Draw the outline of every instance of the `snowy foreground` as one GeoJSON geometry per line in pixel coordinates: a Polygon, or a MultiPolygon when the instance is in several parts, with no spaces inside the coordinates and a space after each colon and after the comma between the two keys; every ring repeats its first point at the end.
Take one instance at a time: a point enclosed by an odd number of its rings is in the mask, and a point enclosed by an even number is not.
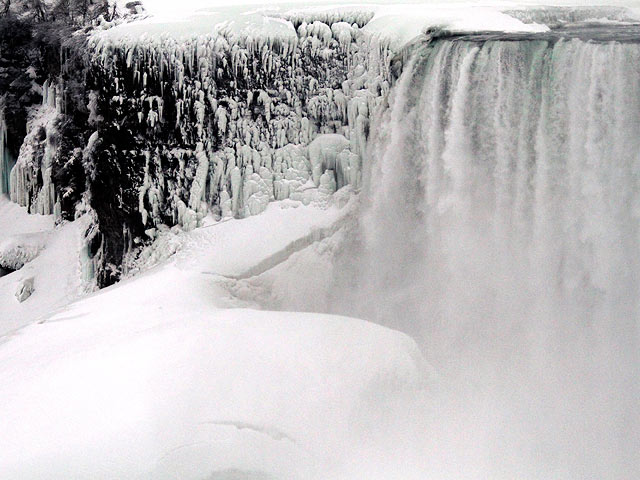
{"type": "Polygon", "coordinates": [[[190,233],[174,232],[157,241],[157,251],[147,259],[150,264],[178,249],[178,253],[141,274],[62,309],[50,317],[16,331],[19,307],[30,309],[59,307],[62,300],[53,284],[76,276],[76,285],[81,285],[76,263],[65,256],[74,251],[73,234],[80,220],[52,230],[49,217],[27,216],[14,205],[2,204],[4,220],[12,214],[16,224],[34,231],[49,230],[47,244],[29,267],[35,276],[35,293],[21,305],[9,296],[23,269],[0,278],[2,331],[7,332],[0,341],[0,470],[3,478],[36,479],[215,478],[337,478],[373,425],[374,419],[390,401],[424,386],[426,368],[414,342],[402,334],[356,319],[326,315],[261,311],[246,309],[223,288],[225,276],[244,277],[257,265],[267,268],[326,233],[344,214],[337,208],[322,209],[275,202],[260,216],[209,224],[190,233]]]}
{"type": "Polygon", "coordinates": [[[92,66],[99,75],[89,105],[91,123],[108,113],[111,127],[127,120],[146,142],[137,153],[114,142],[121,156],[99,157],[100,126],[88,139],[81,156],[92,169],[117,158],[140,175],[124,175],[81,193],[75,222],[53,222],[60,207],[51,178],[52,152],[62,105],[61,85],[43,84],[43,103],[31,111],[33,127],[8,179],[14,203],[0,195],[0,480],[6,479],[337,479],[353,480],[638,478],[636,456],[638,272],[637,192],[638,106],[637,44],[607,45],[578,39],[528,42],[435,39],[433,44],[411,43],[428,29],[539,33],[566,22],[623,26],[640,20],[637,0],[614,2],[630,9],[590,8],[579,11],[519,8],[506,1],[347,5],[343,6],[253,5],[213,8],[208,0],[146,1],[150,16],[131,23],[102,22],[90,41],[92,66]],[[135,193],[130,210],[140,214],[149,246],[130,234],[126,224],[109,233],[127,250],[119,257],[93,244],[96,222],[86,198],[114,201],[99,209],[106,220],[110,209],[123,208],[122,184],[135,193]],[[436,377],[412,338],[389,328],[346,316],[266,310],[341,312],[413,333],[439,370],[436,377]],[[122,282],[97,292],[99,268],[122,270],[122,282]],[[408,60],[399,79],[392,70],[402,55],[408,60]],[[566,168],[553,171],[568,151],[566,168]],[[504,59],[512,59],[519,68],[505,69],[504,59]],[[175,149],[174,135],[189,148],[175,149]],[[238,77],[258,82],[238,86],[238,77]]]}

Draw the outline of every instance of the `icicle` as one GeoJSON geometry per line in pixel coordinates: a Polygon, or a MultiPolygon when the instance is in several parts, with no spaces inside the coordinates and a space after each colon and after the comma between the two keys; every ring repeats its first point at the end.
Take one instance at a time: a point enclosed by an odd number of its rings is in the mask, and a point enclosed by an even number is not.
{"type": "MultiPolygon", "coordinates": [[[[142,198],[149,201],[145,222],[173,215],[175,220],[189,229],[198,222],[206,200],[223,215],[245,216],[261,210],[265,201],[285,198],[310,199],[359,180],[361,156],[366,146],[369,117],[377,105],[377,97],[386,94],[382,72],[388,67],[375,65],[372,58],[385,62],[392,58],[382,43],[361,41],[362,33],[357,31],[361,19],[351,14],[329,15],[310,15],[297,22],[297,34],[284,36],[241,33],[227,25],[218,27],[208,34],[177,39],[169,35],[147,38],[133,47],[130,39],[90,41],[92,62],[113,76],[117,93],[110,101],[118,115],[127,114],[131,107],[141,123],[157,130],[167,112],[163,99],[169,94],[175,107],[176,148],[170,153],[177,161],[161,167],[159,156],[153,156],[155,178],[150,179],[142,198]],[[352,142],[341,152],[313,154],[313,169],[305,148],[319,134],[342,134],[352,142]],[[302,55],[314,55],[317,68],[312,75],[302,69],[302,55]],[[136,93],[129,92],[125,80],[132,79],[136,93]],[[312,170],[318,189],[311,186],[312,170]],[[334,187],[326,173],[332,171],[334,187]]],[[[96,123],[99,113],[96,109],[89,117],[96,123]]],[[[50,104],[48,87],[45,103],[50,104]]]]}
{"type": "Polygon", "coordinates": [[[209,160],[203,147],[203,143],[198,143],[196,150],[196,158],[198,162],[197,168],[190,191],[189,206],[192,210],[197,211],[201,210],[201,202],[204,198],[207,174],[209,170],[209,160]]]}
{"type": "Polygon", "coordinates": [[[144,178],[143,183],[139,190],[138,195],[139,202],[138,209],[141,215],[142,219],[142,223],[145,227],[147,225],[148,217],[148,213],[145,207],[144,199],[146,194],[150,187],[151,179],[149,175],[150,158],[150,154],[149,150],[144,152],[145,159],[144,174],[144,178]]]}

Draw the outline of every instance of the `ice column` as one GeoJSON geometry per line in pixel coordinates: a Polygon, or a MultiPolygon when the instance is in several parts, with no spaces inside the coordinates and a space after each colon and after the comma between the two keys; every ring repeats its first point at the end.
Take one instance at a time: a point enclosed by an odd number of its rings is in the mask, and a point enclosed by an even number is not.
{"type": "Polygon", "coordinates": [[[7,127],[5,122],[4,109],[0,104],[0,194],[9,194],[9,183],[10,173],[14,162],[7,147],[7,141],[8,137],[7,132],[7,127]]]}

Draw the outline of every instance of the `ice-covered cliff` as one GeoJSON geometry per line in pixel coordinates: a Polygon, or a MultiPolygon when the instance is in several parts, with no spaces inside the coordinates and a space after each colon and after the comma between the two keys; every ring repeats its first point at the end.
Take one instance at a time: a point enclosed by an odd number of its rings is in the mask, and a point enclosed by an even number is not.
{"type": "Polygon", "coordinates": [[[4,106],[0,104],[0,194],[4,194],[8,193],[10,188],[9,175],[12,168],[13,164],[9,151],[8,151],[6,142],[7,136],[7,129],[4,116],[4,106]]]}
{"type": "MultiPolygon", "coordinates": [[[[125,31],[108,31],[92,38],[91,83],[97,100],[92,117],[98,119],[99,141],[104,149],[104,137],[117,132],[118,144],[126,134],[135,137],[135,149],[129,149],[129,161],[143,166],[138,209],[144,226],[148,228],[168,219],[189,229],[196,225],[209,205],[223,216],[244,216],[260,213],[270,200],[288,198],[311,200],[320,186],[328,193],[348,183],[357,184],[369,112],[389,85],[389,72],[382,72],[372,80],[366,76],[370,62],[356,23],[301,22],[296,30],[290,21],[265,17],[260,31],[219,22],[212,33],[174,37],[149,33],[144,37],[132,39],[125,31]],[[305,148],[320,134],[340,135],[344,140],[327,136],[314,150],[305,148]],[[329,165],[334,173],[322,178],[329,165]],[[100,129],[106,122],[110,130],[103,133],[100,129]]],[[[260,25],[260,19],[249,18],[249,25],[260,25]]]]}
{"type": "Polygon", "coordinates": [[[272,8],[224,7],[179,19],[150,18],[129,23],[98,21],[88,35],[76,33],[62,44],[60,60],[43,86],[31,79],[31,90],[43,93],[42,104],[28,109],[27,133],[14,166],[10,155],[4,155],[2,175],[11,199],[35,213],[56,214],[59,218],[74,219],[77,206],[92,208],[100,228],[91,251],[98,256],[98,283],[103,286],[115,282],[142,245],[152,241],[159,225],[178,225],[188,230],[196,227],[207,212],[224,217],[244,217],[262,212],[269,201],[288,198],[303,202],[324,202],[333,191],[348,185],[357,190],[362,182],[362,167],[372,115],[384,101],[414,41],[420,41],[426,28],[437,25],[456,30],[482,27],[498,31],[544,31],[548,27],[534,22],[526,23],[495,8],[464,9],[361,5],[347,8],[272,8]]]}
{"type": "MultiPolygon", "coordinates": [[[[192,230],[210,210],[221,217],[243,217],[260,213],[270,201],[288,198],[306,203],[323,202],[338,188],[360,186],[362,158],[368,132],[369,116],[383,100],[391,85],[391,48],[360,31],[371,15],[345,12],[328,19],[327,15],[273,17],[259,13],[231,21],[225,16],[207,19],[205,31],[162,33],[162,26],[132,24],[96,32],[89,39],[79,72],[66,69],[44,87],[44,103],[31,111],[28,132],[10,177],[10,198],[35,213],[57,213],[71,219],[80,196],[92,207],[99,223],[103,263],[98,271],[100,285],[117,280],[124,257],[135,250],[135,246],[153,239],[158,225],[179,225],[192,230]],[[68,82],[77,82],[80,74],[84,80],[86,108],[81,101],[69,106],[68,82]],[[56,183],[55,176],[67,176],[56,183]]],[[[70,58],[78,55],[70,46],[66,53],[70,58]]]]}

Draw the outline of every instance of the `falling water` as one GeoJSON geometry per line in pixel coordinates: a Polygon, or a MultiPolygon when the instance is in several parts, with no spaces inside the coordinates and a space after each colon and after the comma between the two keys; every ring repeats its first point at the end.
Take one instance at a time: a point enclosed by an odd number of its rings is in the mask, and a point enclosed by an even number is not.
{"type": "MultiPolygon", "coordinates": [[[[375,136],[365,190],[366,205],[362,220],[364,258],[359,277],[362,299],[358,314],[404,331],[418,339],[436,369],[470,395],[490,399],[491,409],[510,412],[503,417],[506,449],[527,447],[530,461],[544,463],[546,475],[530,478],[633,478],[639,472],[640,330],[640,44],[540,37],[514,41],[469,36],[433,41],[417,49],[397,84],[391,106],[375,136]]],[[[470,402],[461,408],[472,409],[483,402],[470,402]]]]}

